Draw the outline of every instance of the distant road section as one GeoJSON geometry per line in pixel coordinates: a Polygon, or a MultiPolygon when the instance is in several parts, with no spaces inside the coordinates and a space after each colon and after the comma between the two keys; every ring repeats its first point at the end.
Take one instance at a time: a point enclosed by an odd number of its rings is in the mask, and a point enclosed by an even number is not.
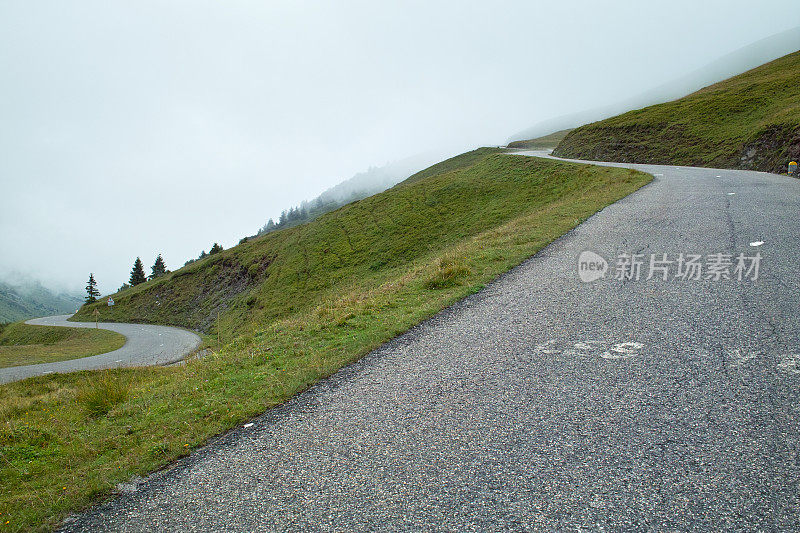
{"type": "MultiPolygon", "coordinates": [[[[187,330],[165,326],[116,323],[99,323],[100,328],[116,332],[126,336],[127,342],[122,348],[100,355],[51,363],[12,367],[0,369],[0,384],[11,382],[38,375],[120,367],[163,365],[179,361],[198,347],[201,341],[199,336],[187,330]]],[[[28,320],[26,324],[35,325],[87,328],[95,328],[95,323],[77,322],[68,322],[69,315],[59,315],[28,320]]]]}

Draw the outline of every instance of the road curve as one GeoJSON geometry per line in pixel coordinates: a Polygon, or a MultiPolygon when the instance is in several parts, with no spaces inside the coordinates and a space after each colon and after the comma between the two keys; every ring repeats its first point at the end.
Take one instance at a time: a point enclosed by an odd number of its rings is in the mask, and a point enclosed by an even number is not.
{"type": "MultiPolygon", "coordinates": [[[[39,375],[120,367],[163,365],[178,361],[197,348],[201,341],[199,336],[187,330],[165,326],[117,323],[100,323],[98,327],[122,334],[126,337],[126,344],[117,350],[94,356],[56,362],[5,368],[0,368],[0,384],[6,383],[39,375]]],[[[28,320],[26,324],[37,325],[84,328],[94,328],[96,323],[68,322],[69,315],[59,315],[28,320]]]]}
{"type": "Polygon", "coordinates": [[[633,165],[656,176],[652,183],[605,209],[493,283],[280,406],[220,438],[169,469],[127,486],[119,496],[67,521],[62,528],[77,531],[463,530],[620,531],[784,531],[800,529],[800,277],[800,181],[763,173],[665,166],[633,165]],[[624,253],[651,255],[758,253],[763,257],[757,281],[663,278],[614,280],[614,259],[624,253]],[[578,256],[588,249],[611,261],[609,276],[589,284],[578,279],[578,256]]]}

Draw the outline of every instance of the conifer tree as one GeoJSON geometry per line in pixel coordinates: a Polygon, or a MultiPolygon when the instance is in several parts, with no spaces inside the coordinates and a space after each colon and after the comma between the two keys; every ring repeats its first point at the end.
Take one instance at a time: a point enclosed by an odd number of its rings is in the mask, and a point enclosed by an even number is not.
{"type": "Polygon", "coordinates": [[[96,287],[96,281],[93,276],[93,273],[90,273],[90,277],[87,284],[86,289],[87,295],[85,298],[85,303],[91,303],[96,302],[98,297],[100,296],[100,292],[96,287]]]}
{"type": "Polygon", "coordinates": [[[134,263],[131,273],[129,282],[131,286],[135,286],[144,282],[147,280],[141,259],[137,257],[134,263]]]}
{"type": "Polygon", "coordinates": [[[151,268],[151,274],[150,279],[154,279],[165,274],[166,272],[166,267],[163,259],[160,253],[156,259],[154,264],[151,268]]]}
{"type": "Polygon", "coordinates": [[[222,246],[215,242],[209,252],[209,256],[220,252],[224,250],[222,246]]]}

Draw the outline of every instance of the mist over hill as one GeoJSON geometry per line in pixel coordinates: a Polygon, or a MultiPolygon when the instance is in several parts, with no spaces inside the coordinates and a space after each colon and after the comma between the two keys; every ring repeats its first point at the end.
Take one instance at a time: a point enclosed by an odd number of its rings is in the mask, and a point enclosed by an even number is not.
{"type": "Polygon", "coordinates": [[[0,281],[0,323],[17,321],[35,317],[57,314],[72,313],[84,303],[80,295],[58,292],[41,285],[40,281],[16,277],[12,277],[0,281]]]}
{"type": "Polygon", "coordinates": [[[800,52],[795,52],[676,100],[643,108],[573,129],[554,150],[554,155],[576,159],[745,169],[777,173],[786,172],[788,162],[800,158],[800,52]]]}
{"type": "Polygon", "coordinates": [[[371,167],[336,185],[326,190],[310,201],[303,201],[299,205],[283,210],[278,220],[269,219],[266,224],[259,229],[256,236],[265,234],[275,230],[298,225],[310,221],[323,214],[343,206],[351,202],[363,199],[382,192],[401,182],[410,176],[440,160],[441,154],[428,153],[409,157],[377,167],[371,167]]]}
{"type": "Polygon", "coordinates": [[[311,202],[319,201],[325,203],[337,202],[345,203],[381,192],[395,185],[406,178],[438,161],[440,157],[429,155],[418,155],[377,167],[371,167],[367,170],[356,174],[352,177],[325,191],[311,202]]]}
{"type": "Polygon", "coordinates": [[[531,139],[544,136],[560,130],[570,129],[618,115],[628,111],[677,99],[703,88],[784,56],[800,49],[800,26],[755,42],[722,57],[704,67],[668,83],[656,87],[635,97],[606,106],[586,110],[543,121],[510,137],[509,142],[531,139]]]}

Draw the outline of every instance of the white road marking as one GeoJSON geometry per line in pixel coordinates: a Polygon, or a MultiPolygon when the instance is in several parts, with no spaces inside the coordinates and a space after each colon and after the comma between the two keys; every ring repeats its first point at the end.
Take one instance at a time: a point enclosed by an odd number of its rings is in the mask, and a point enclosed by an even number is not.
{"type": "Polygon", "coordinates": [[[721,178],[721,175],[717,175],[716,178],[721,178]]]}
{"type": "Polygon", "coordinates": [[[253,423],[248,423],[243,426],[244,428],[248,428],[251,427],[255,424],[253,423]]]}
{"type": "Polygon", "coordinates": [[[644,349],[644,344],[636,342],[625,342],[612,344],[608,342],[592,340],[578,342],[571,345],[570,347],[562,349],[557,349],[555,340],[550,340],[535,347],[533,353],[537,355],[542,354],[556,354],[569,357],[591,358],[598,357],[609,360],[625,359],[639,355],[639,350],[644,349]]]}
{"type": "Polygon", "coordinates": [[[764,241],[753,241],[755,242],[751,242],[748,244],[752,247],[756,247],[760,246],[764,244],[764,241]]]}
{"type": "Polygon", "coordinates": [[[796,354],[788,354],[783,357],[782,362],[777,365],[777,368],[790,373],[796,374],[800,374],[800,355],[796,354]]]}
{"type": "Polygon", "coordinates": [[[560,350],[548,349],[548,347],[553,345],[557,341],[553,340],[549,340],[542,344],[537,346],[534,350],[534,354],[555,354],[560,353],[560,350]]]}
{"type": "Polygon", "coordinates": [[[635,342],[624,342],[616,344],[608,351],[601,353],[600,356],[605,359],[619,359],[632,357],[638,354],[637,350],[639,350],[645,346],[641,343],[635,342]]]}
{"type": "Polygon", "coordinates": [[[733,367],[740,367],[745,363],[755,358],[758,354],[754,353],[742,355],[741,351],[740,349],[736,349],[728,353],[734,361],[728,366],[733,367]]]}
{"type": "Polygon", "coordinates": [[[733,192],[728,192],[727,195],[734,195],[737,193],[733,192]]]}
{"type": "Polygon", "coordinates": [[[573,348],[576,350],[563,350],[563,355],[571,356],[586,357],[591,357],[592,353],[591,352],[595,350],[595,346],[601,345],[604,343],[601,341],[584,341],[573,344],[573,348]]]}
{"type": "MultiPolygon", "coordinates": [[[[745,364],[759,357],[764,352],[748,353],[743,354],[740,348],[732,349],[724,348],[731,362],[727,365],[731,368],[740,368],[745,364]]],[[[783,355],[781,358],[781,362],[776,365],[777,369],[792,374],[800,374],[800,353],[791,353],[783,355]]],[[[709,355],[702,353],[701,351],[701,355],[709,355]]]]}
{"type": "Polygon", "coordinates": [[[115,363],[119,363],[123,361],[121,360],[116,360],[115,363]]]}

